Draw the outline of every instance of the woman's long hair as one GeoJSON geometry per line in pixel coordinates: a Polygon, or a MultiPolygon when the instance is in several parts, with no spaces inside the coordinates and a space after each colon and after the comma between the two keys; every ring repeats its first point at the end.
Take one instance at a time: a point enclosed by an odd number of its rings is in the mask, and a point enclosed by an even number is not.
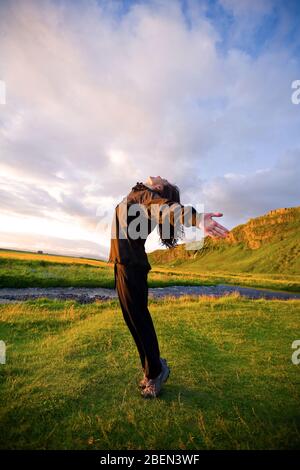
{"type": "Polygon", "coordinates": [[[168,248],[173,248],[178,245],[178,240],[183,238],[184,230],[179,218],[175,216],[179,214],[178,213],[179,205],[181,205],[180,200],[180,191],[178,187],[173,184],[168,183],[164,185],[163,190],[159,193],[162,197],[174,202],[177,203],[177,210],[178,211],[174,210],[174,217],[172,217],[173,223],[168,223],[168,230],[165,230],[162,223],[158,223],[158,231],[161,243],[168,248]],[[167,237],[165,232],[167,231],[167,237]]]}

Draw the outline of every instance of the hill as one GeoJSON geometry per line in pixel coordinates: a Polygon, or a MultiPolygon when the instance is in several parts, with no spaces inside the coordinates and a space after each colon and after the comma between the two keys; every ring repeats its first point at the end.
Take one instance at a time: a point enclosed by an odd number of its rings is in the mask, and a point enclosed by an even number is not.
{"type": "Polygon", "coordinates": [[[256,218],[251,219],[246,223],[233,228],[226,239],[213,239],[206,236],[203,248],[196,250],[186,250],[184,243],[171,250],[157,250],[148,255],[152,266],[177,267],[181,269],[198,272],[203,271],[243,272],[261,273],[300,274],[300,206],[297,207],[276,209],[256,218]]]}

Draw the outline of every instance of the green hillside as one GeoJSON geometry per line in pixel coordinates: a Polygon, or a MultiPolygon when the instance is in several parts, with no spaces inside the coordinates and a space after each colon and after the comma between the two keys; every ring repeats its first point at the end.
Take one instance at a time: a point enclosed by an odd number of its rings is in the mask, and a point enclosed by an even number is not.
{"type": "Polygon", "coordinates": [[[177,267],[181,270],[186,270],[198,272],[205,271],[240,272],[280,274],[300,274],[300,206],[292,208],[284,208],[273,210],[265,215],[251,219],[246,223],[233,228],[226,239],[213,239],[206,236],[203,248],[196,250],[186,250],[184,244],[170,250],[159,250],[152,252],[149,256],[150,261],[153,266],[177,267]]]}

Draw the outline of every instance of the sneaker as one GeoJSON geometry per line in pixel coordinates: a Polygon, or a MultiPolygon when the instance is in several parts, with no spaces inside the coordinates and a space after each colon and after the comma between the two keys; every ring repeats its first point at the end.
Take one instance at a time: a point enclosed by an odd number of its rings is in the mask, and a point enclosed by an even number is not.
{"type": "Polygon", "coordinates": [[[162,369],[161,372],[156,378],[152,379],[148,379],[146,385],[141,392],[141,395],[145,398],[154,398],[158,396],[161,390],[163,383],[165,383],[166,382],[168,378],[170,373],[170,369],[167,364],[166,360],[161,358],[162,369]]]}
{"type": "MultiPolygon", "coordinates": [[[[146,376],[145,371],[143,376],[144,377],[140,380],[139,385],[138,385],[140,389],[144,389],[146,386],[148,382],[148,378],[146,376]]],[[[160,358],[161,363],[167,365],[167,363],[166,359],[162,358],[160,358]]]]}

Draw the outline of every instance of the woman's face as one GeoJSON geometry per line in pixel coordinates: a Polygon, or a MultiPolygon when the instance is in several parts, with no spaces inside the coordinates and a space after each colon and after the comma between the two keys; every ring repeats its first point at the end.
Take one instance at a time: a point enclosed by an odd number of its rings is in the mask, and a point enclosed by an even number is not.
{"type": "Polygon", "coordinates": [[[161,191],[163,190],[164,185],[168,183],[168,180],[165,179],[160,176],[155,176],[157,177],[151,176],[149,176],[146,181],[145,183],[152,187],[152,188],[156,190],[161,191]]]}

